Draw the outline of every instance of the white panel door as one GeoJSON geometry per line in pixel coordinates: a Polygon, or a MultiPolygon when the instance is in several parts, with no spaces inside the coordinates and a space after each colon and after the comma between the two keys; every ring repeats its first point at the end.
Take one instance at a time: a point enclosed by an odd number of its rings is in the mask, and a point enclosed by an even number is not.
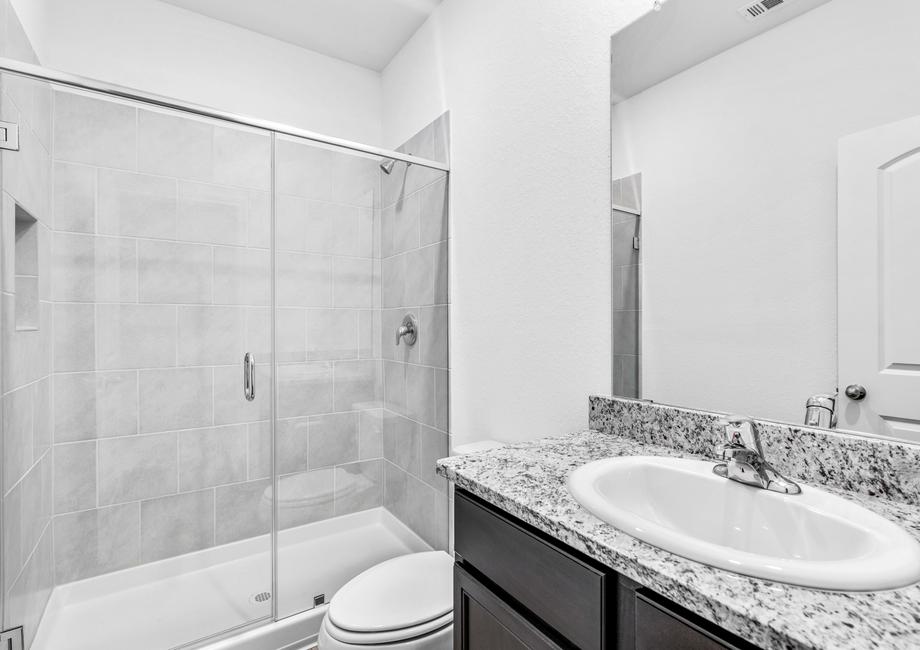
{"type": "Polygon", "coordinates": [[[845,137],[840,141],[838,167],[838,377],[840,388],[839,427],[920,442],[920,118],[914,118],[845,137]],[[847,386],[862,385],[867,391],[863,400],[848,399],[844,394],[847,386]]]}

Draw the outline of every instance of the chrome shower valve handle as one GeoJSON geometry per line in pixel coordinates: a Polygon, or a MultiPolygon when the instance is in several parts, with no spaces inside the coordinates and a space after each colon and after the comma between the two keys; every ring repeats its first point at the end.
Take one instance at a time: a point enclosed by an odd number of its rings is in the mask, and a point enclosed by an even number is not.
{"type": "Polygon", "coordinates": [[[416,343],[418,336],[418,321],[414,314],[409,313],[405,315],[400,326],[396,329],[396,336],[395,343],[398,347],[403,338],[407,346],[412,346],[416,343]]]}

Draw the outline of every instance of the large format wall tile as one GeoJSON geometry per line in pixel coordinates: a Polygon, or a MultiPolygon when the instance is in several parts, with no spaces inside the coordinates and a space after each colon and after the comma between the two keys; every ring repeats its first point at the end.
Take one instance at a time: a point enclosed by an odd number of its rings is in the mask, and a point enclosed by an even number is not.
{"type": "Polygon", "coordinates": [[[268,133],[239,128],[215,127],[213,135],[213,181],[220,184],[266,191],[271,190],[271,139],[268,133]]]}
{"type": "Polygon", "coordinates": [[[96,167],[59,162],[55,162],[53,169],[53,218],[55,229],[61,231],[93,233],[95,230],[96,206],[96,167]]]}
{"type": "Polygon", "coordinates": [[[23,477],[21,482],[22,498],[21,529],[23,549],[35,549],[46,526],[50,520],[52,509],[52,466],[50,454],[46,454],[37,460],[23,477]]]}
{"type": "Polygon", "coordinates": [[[321,363],[292,364],[279,365],[277,369],[278,401],[278,417],[286,418],[333,412],[333,368],[331,363],[321,363]]]}
{"type": "Polygon", "coordinates": [[[347,464],[340,467],[336,476],[334,504],[335,515],[339,516],[382,506],[384,489],[383,476],[384,461],[378,458],[373,460],[347,464]]]}
{"type": "Polygon", "coordinates": [[[150,562],[203,549],[213,545],[215,528],[214,515],[214,490],[204,490],[179,494],[141,502],[141,562],[150,562]]]}
{"type": "Polygon", "coordinates": [[[54,237],[54,251],[52,268],[54,300],[66,302],[134,302],[137,297],[137,261],[136,244],[135,240],[66,233],[56,233],[54,237]]]}
{"type": "Polygon", "coordinates": [[[211,395],[213,390],[212,370],[208,368],[176,368],[178,369],[145,370],[139,371],[139,419],[141,433],[176,430],[209,426],[213,423],[211,395]]]}
{"type": "Polygon", "coordinates": [[[356,359],[358,355],[358,312],[354,310],[336,309],[311,309],[306,311],[306,325],[307,359],[313,361],[356,359]]]}
{"type": "Polygon", "coordinates": [[[53,452],[54,490],[54,514],[60,514],[88,509],[96,507],[97,482],[96,445],[94,441],[56,445],[53,452]]]}
{"type": "Polygon", "coordinates": [[[332,257],[313,254],[301,254],[278,252],[276,256],[276,292],[278,307],[331,307],[333,303],[332,280],[332,257]]]}
{"type": "Polygon", "coordinates": [[[126,304],[101,304],[96,307],[97,319],[97,368],[104,369],[153,368],[174,366],[176,362],[177,338],[177,312],[174,306],[126,304]]]}
{"type": "Polygon", "coordinates": [[[418,193],[419,205],[420,245],[424,246],[430,244],[448,240],[448,181],[446,177],[424,188],[418,193]]]}
{"type": "Polygon", "coordinates": [[[214,383],[214,425],[256,422],[271,418],[271,378],[270,359],[257,356],[255,377],[256,399],[250,402],[245,399],[242,384],[241,358],[239,363],[232,366],[217,367],[213,369],[214,383]]]}
{"type": "Polygon", "coordinates": [[[177,184],[174,179],[105,169],[98,169],[98,181],[97,230],[101,234],[168,239],[175,239],[177,231],[177,184]]]}
{"type": "Polygon", "coordinates": [[[279,478],[281,506],[279,510],[280,528],[285,529],[330,518],[334,513],[334,468],[326,468],[308,472],[283,476],[279,478]]]}
{"type": "Polygon", "coordinates": [[[309,422],[309,463],[310,469],[317,469],[323,467],[344,464],[358,460],[358,418],[357,413],[340,413],[310,417],[309,422]]]}
{"type": "Polygon", "coordinates": [[[84,511],[55,517],[54,522],[55,579],[58,585],[133,566],[138,563],[140,544],[139,536],[140,524],[138,502],[84,511]]]}
{"type": "Polygon", "coordinates": [[[401,253],[418,248],[420,244],[419,195],[411,195],[403,200],[381,209],[381,256],[385,258],[401,253]]]}
{"type": "Polygon", "coordinates": [[[373,260],[336,257],[334,261],[333,279],[334,283],[334,305],[339,308],[373,308],[373,260]]]}
{"type": "Polygon", "coordinates": [[[281,194],[325,201],[332,200],[332,167],[333,151],[309,143],[296,141],[280,136],[276,142],[275,179],[276,191],[281,194]]]}
{"type": "Polygon", "coordinates": [[[271,268],[269,251],[265,250],[217,246],[213,248],[214,280],[213,303],[218,304],[269,306],[271,297],[271,268]]]}
{"type": "Polygon", "coordinates": [[[213,136],[214,126],[210,123],[202,120],[184,117],[171,113],[156,112],[140,108],[138,112],[138,163],[139,171],[152,174],[198,180],[211,180],[213,172],[213,136]]]}
{"type": "Polygon", "coordinates": [[[33,439],[34,385],[29,385],[2,396],[3,444],[3,464],[4,492],[14,485],[33,464],[33,439]]]}
{"type": "Polygon", "coordinates": [[[95,311],[93,303],[79,304],[58,303],[54,305],[54,371],[59,372],[91,370],[95,368],[95,311]]]}
{"type": "Polygon", "coordinates": [[[367,408],[369,404],[378,402],[381,395],[381,370],[380,363],[375,360],[362,360],[358,361],[339,361],[335,363],[334,372],[334,411],[344,411],[367,408]]]}
{"type": "Polygon", "coordinates": [[[178,441],[179,475],[179,491],[188,491],[245,481],[247,477],[248,434],[246,425],[230,426],[179,432],[178,441]]]}
{"type": "Polygon", "coordinates": [[[111,505],[176,493],[178,480],[177,437],[175,433],[146,435],[107,439],[98,442],[98,495],[100,506],[111,505]]]}
{"type": "Polygon", "coordinates": [[[227,187],[194,182],[180,181],[178,191],[178,239],[185,241],[243,246],[247,245],[249,216],[249,191],[227,187]]]}
{"type": "Polygon", "coordinates": [[[2,515],[2,527],[3,555],[2,559],[4,572],[4,584],[0,586],[7,591],[22,567],[22,539],[21,516],[21,486],[17,484],[4,497],[4,506],[2,515]]]}
{"type": "MultiPolygon", "coordinates": [[[[278,474],[288,474],[307,470],[309,466],[308,458],[309,448],[309,439],[308,435],[310,418],[300,417],[301,418],[280,419],[276,421],[275,428],[276,458],[278,474]]],[[[270,437],[266,442],[270,445],[270,437]]]]}
{"type": "Polygon", "coordinates": [[[138,242],[138,286],[140,302],[164,304],[209,304],[212,299],[212,248],[206,245],[142,240],[138,242]]]}
{"type": "Polygon", "coordinates": [[[135,169],[137,156],[136,141],[136,111],[134,107],[95,97],[63,91],[54,91],[54,155],[59,160],[84,163],[98,166],[131,170],[135,169]]]}
{"type": "Polygon", "coordinates": [[[386,459],[405,471],[418,475],[420,470],[420,431],[418,423],[388,411],[383,418],[383,455],[386,459]]]}
{"type": "Polygon", "coordinates": [[[268,478],[259,480],[218,487],[215,493],[215,525],[215,540],[217,544],[225,544],[269,533],[271,526],[271,482],[268,478]]]}
{"type": "Polygon", "coordinates": [[[126,371],[55,374],[54,379],[54,442],[59,443],[106,437],[132,435],[137,433],[137,399],[138,395],[137,372],[130,370],[126,371]]]}
{"type": "Polygon", "coordinates": [[[182,366],[227,365],[239,362],[244,347],[245,325],[245,310],[239,307],[197,306],[179,306],[178,311],[178,344],[177,363],[182,366]]]}

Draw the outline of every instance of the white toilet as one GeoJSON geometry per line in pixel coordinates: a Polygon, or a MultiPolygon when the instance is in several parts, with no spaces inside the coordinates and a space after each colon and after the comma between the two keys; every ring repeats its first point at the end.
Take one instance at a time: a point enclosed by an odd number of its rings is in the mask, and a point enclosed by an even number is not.
{"type": "Polygon", "coordinates": [[[319,650],[339,650],[371,647],[375,650],[451,650],[453,640],[453,592],[452,587],[453,559],[444,551],[431,551],[400,556],[378,564],[353,578],[334,595],[322,624],[318,644],[319,650]]]}

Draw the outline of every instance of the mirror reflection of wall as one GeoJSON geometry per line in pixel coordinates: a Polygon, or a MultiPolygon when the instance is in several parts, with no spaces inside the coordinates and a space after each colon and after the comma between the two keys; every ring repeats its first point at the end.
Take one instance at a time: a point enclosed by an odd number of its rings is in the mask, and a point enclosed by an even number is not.
{"type": "Polygon", "coordinates": [[[639,397],[641,393],[640,369],[641,365],[640,349],[641,341],[641,291],[640,287],[641,267],[641,174],[634,174],[624,178],[614,179],[611,186],[612,215],[611,262],[611,282],[613,374],[612,383],[614,394],[626,397],[639,397]]]}
{"type": "MultiPolygon", "coordinates": [[[[920,237],[914,216],[920,207],[920,165],[913,165],[920,147],[920,123],[893,124],[920,115],[920,46],[914,28],[920,21],[920,4],[910,0],[869,3],[862,0],[791,1],[758,24],[722,0],[672,0],[613,37],[613,180],[641,173],[642,199],[641,397],[654,401],[802,423],[809,396],[840,392],[836,412],[840,428],[920,440],[920,313],[908,297],[920,276],[920,264],[913,261],[920,237]],[[843,395],[847,385],[865,385],[867,397],[859,402],[843,395]],[[838,167],[849,174],[838,196],[838,167]],[[630,61],[629,72],[617,67],[630,61]]],[[[614,343],[614,386],[627,391],[626,383],[616,384],[617,347],[614,343]]],[[[614,248],[617,243],[617,211],[614,205],[614,248]]]]}

